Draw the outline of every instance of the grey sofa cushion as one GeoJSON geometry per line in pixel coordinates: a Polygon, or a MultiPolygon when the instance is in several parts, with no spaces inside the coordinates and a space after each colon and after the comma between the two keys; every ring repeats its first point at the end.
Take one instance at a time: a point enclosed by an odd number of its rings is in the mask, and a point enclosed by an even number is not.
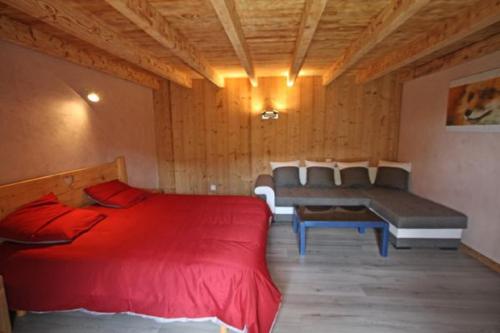
{"type": "Polygon", "coordinates": [[[307,182],[306,186],[310,188],[331,188],[335,187],[334,172],[333,168],[325,167],[307,167],[307,182]]]}
{"type": "Polygon", "coordinates": [[[378,167],[375,183],[376,186],[397,189],[405,191],[408,191],[409,172],[403,169],[395,167],[378,167]]]}
{"type": "Polygon", "coordinates": [[[369,176],[368,168],[362,167],[350,167],[340,170],[341,182],[343,187],[356,188],[367,188],[372,185],[370,181],[369,176]]]}
{"type": "Polygon", "coordinates": [[[310,188],[301,186],[299,187],[277,188],[275,201],[277,206],[293,206],[297,205],[320,206],[353,206],[368,205],[370,200],[359,190],[342,188],[338,187],[329,189],[325,188],[310,188]]]}
{"type": "Polygon", "coordinates": [[[366,197],[371,199],[370,207],[381,216],[392,224],[399,228],[467,228],[467,218],[464,214],[442,205],[407,192],[393,189],[375,187],[363,191],[366,197]]]}
{"type": "Polygon", "coordinates": [[[274,184],[276,188],[285,187],[291,187],[300,186],[299,171],[299,167],[280,167],[274,169],[273,172],[274,184]]]}

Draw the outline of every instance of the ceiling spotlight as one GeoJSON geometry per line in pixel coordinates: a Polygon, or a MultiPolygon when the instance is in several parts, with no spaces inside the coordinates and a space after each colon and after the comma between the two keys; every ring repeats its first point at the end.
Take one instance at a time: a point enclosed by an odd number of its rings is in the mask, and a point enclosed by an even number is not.
{"type": "Polygon", "coordinates": [[[96,103],[100,101],[100,97],[97,93],[93,92],[91,92],[87,95],[87,99],[91,102],[96,103]]]}

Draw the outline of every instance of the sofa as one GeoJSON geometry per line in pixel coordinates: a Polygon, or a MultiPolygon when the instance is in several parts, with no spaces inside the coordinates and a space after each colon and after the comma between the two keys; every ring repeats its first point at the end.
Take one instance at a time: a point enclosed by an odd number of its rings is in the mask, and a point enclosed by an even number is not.
{"type": "MultiPolygon", "coordinates": [[[[294,166],[273,168],[273,175],[259,175],[255,183],[254,194],[265,200],[273,213],[275,222],[291,221],[294,207],[299,205],[314,206],[365,206],[389,224],[390,236],[390,241],[396,248],[433,247],[455,249],[459,246],[463,230],[467,227],[467,217],[462,213],[455,210],[412,193],[409,189],[409,170],[402,172],[392,165],[379,167],[369,167],[366,161],[365,172],[359,167],[346,168],[342,169],[329,165],[333,177],[328,186],[316,183],[313,187],[308,180],[308,173],[312,173],[311,167],[297,166],[297,171],[293,170],[294,166]],[[365,186],[354,186],[342,183],[342,174],[348,170],[358,169],[367,180],[363,180],[365,186]],[[286,185],[276,181],[279,169],[292,169],[292,174],[296,172],[299,180],[286,185]],[[397,186],[391,186],[391,176],[387,177],[389,172],[398,172],[397,186]],[[384,181],[382,174],[386,176],[384,181]]],[[[326,169],[321,165],[315,169],[326,169]]]]}

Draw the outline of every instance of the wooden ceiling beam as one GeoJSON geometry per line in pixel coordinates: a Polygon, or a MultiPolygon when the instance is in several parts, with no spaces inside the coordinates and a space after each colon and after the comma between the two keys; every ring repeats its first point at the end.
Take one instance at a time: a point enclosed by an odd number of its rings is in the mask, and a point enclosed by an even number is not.
{"type": "Polygon", "coordinates": [[[244,68],[253,86],[257,86],[257,80],[254,67],[247,43],[242,30],[241,23],[236,8],[234,0],[210,0],[227,35],[243,68],[244,68]]]}
{"type": "Polygon", "coordinates": [[[146,0],[104,0],[109,4],[167,49],[181,60],[188,66],[201,75],[219,87],[224,87],[224,78],[216,72],[194,46],[188,42],[186,38],[167,21],[161,13],[146,0]]]}
{"type": "Polygon", "coordinates": [[[114,76],[154,89],[159,89],[159,77],[146,71],[138,69],[126,62],[103,53],[91,52],[75,44],[50,35],[27,25],[4,16],[0,16],[0,38],[7,41],[39,51],[46,54],[70,61],[88,68],[95,69],[114,76]]]}
{"type": "Polygon", "coordinates": [[[292,87],[303,65],[310,45],[315,33],[323,12],[326,6],[327,0],[306,0],[305,6],[298,32],[294,53],[293,54],[291,66],[288,74],[287,85],[292,87]]]}
{"type": "Polygon", "coordinates": [[[438,58],[417,66],[413,68],[412,79],[426,75],[452,67],[471,60],[479,58],[494,52],[500,51],[500,33],[498,33],[457,50],[438,58]]]}
{"type": "Polygon", "coordinates": [[[388,36],[400,27],[410,18],[431,1],[429,0],[392,0],[390,5],[386,7],[383,11],[372,20],[361,35],[359,39],[355,40],[343,53],[339,58],[323,75],[323,84],[327,85],[337,78],[358,62],[364,56],[374,48],[388,36]]]}
{"type": "Polygon", "coordinates": [[[111,54],[158,75],[164,78],[186,87],[191,87],[191,79],[188,75],[150,53],[138,47],[127,40],[114,31],[106,24],[93,15],[79,11],[70,6],[67,1],[61,0],[0,0],[0,1],[20,11],[63,31],[87,42],[111,54]]]}
{"type": "Polygon", "coordinates": [[[357,77],[357,82],[366,82],[371,81],[433,53],[491,25],[500,21],[500,1],[496,0],[482,0],[471,8],[463,10],[452,17],[430,28],[428,32],[424,33],[408,43],[399,47],[380,57],[369,62],[366,67],[358,72],[357,77]]]}

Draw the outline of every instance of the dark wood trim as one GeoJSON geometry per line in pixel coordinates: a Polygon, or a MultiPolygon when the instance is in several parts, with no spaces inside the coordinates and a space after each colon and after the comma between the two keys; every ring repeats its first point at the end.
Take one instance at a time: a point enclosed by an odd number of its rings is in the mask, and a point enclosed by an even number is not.
{"type": "Polygon", "coordinates": [[[461,251],[466,254],[477,260],[492,270],[498,273],[500,273],[500,264],[486,256],[482,254],[468,246],[463,243],[461,243],[460,248],[461,251]]]}

